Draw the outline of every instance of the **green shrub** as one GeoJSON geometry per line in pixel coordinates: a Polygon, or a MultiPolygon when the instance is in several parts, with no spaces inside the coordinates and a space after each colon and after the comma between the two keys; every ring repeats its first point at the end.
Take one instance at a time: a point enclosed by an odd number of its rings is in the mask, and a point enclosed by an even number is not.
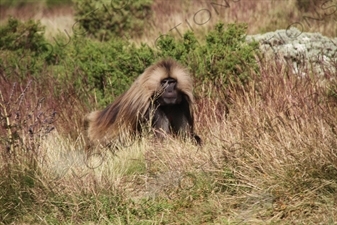
{"type": "Polygon", "coordinates": [[[33,52],[42,51],[46,51],[45,47],[46,41],[43,36],[45,29],[40,23],[41,22],[36,22],[32,20],[25,22],[21,22],[17,19],[13,18],[9,18],[6,25],[0,27],[0,50],[30,50],[33,52]]]}
{"type": "MultiPolygon", "coordinates": [[[[29,76],[33,76],[40,86],[44,86],[42,77],[50,77],[57,80],[61,83],[66,84],[62,87],[75,87],[77,96],[84,100],[88,100],[88,96],[95,96],[99,104],[105,104],[112,101],[115,97],[122,93],[144,69],[154,61],[153,51],[147,46],[143,45],[138,48],[121,39],[116,39],[106,42],[100,42],[92,40],[79,36],[74,36],[69,39],[63,35],[59,35],[54,38],[54,42],[50,43],[45,40],[43,36],[44,27],[41,26],[39,22],[30,21],[26,22],[21,22],[16,19],[10,18],[6,24],[0,28],[0,57],[0,71],[6,75],[6,77],[14,81],[23,81],[29,76]]],[[[61,95],[65,91],[55,84],[52,89],[56,97],[61,95]]]]}
{"type": "Polygon", "coordinates": [[[65,47],[54,46],[53,57],[57,59],[57,63],[54,63],[51,68],[53,72],[62,83],[69,83],[73,85],[77,91],[86,101],[94,96],[99,106],[104,106],[112,101],[126,90],[136,78],[148,66],[154,61],[154,55],[152,49],[145,45],[138,48],[124,40],[120,39],[116,39],[105,42],[100,42],[84,38],[75,38],[65,47]]]}
{"type": "Polygon", "coordinates": [[[127,1],[123,2],[118,0],[101,0],[97,1],[91,0],[75,0],[75,13],[76,19],[87,32],[90,37],[105,41],[117,36],[121,37],[124,36],[139,36],[144,32],[145,22],[151,17],[151,6],[152,0],[143,0],[127,1]]]}
{"type": "Polygon", "coordinates": [[[3,7],[18,7],[22,6],[27,5],[27,1],[25,0],[1,0],[0,2],[0,6],[3,7]]]}
{"type": "MultiPolygon", "coordinates": [[[[139,48],[125,40],[116,37],[105,42],[101,42],[77,35],[69,37],[59,35],[54,38],[54,42],[48,43],[43,37],[43,27],[31,21],[23,23],[11,18],[6,26],[0,28],[0,48],[2,48],[0,66],[9,76],[22,79],[29,74],[36,78],[49,76],[61,83],[66,84],[70,89],[75,88],[77,97],[82,101],[88,102],[94,99],[101,106],[108,104],[125,91],[131,84],[149,65],[163,57],[171,57],[188,66],[198,86],[206,86],[210,89],[197,89],[198,94],[203,96],[208,95],[225,97],[226,90],[229,85],[244,85],[258,72],[254,52],[258,46],[256,42],[247,43],[245,39],[246,25],[240,24],[230,24],[226,27],[221,23],[217,24],[214,29],[204,36],[204,40],[198,40],[193,33],[189,31],[184,34],[182,39],[176,39],[170,36],[163,36],[157,40],[157,49],[153,49],[143,43],[139,48]]],[[[59,86],[55,85],[53,89],[55,96],[60,96],[63,92],[59,86]]]]}
{"type": "Polygon", "coordinates": [[[233,83],[246,84],[251,77],[253,71],[257,72],[257,66],[253,51],[258,48],[258,43],[254,42],[250,43],[246,43],[245,38],[245,33],[247,29],[247,26],[243,24],[229,24],[226,29],[222,23],[216,25],[215,29],[206,36],[206,45],[202,46],[200,50],[200,56],[204,56],[205,68],[200,68],[203,70],[200,74],[202,80],[210,79],[215,83],[219,83],[223,85],[228,85],[233,83]]]}
{"type": "Polygon", "coordinates": [[[39,75],[44,72],[45,59],[52,53],[52,45],[45,40],[44,35],[43,37],[45,28],[38,22],[31,20],[26,22],[22,22],[14,18],[9,18],[6,24],[0,27],[0,71],[6,74],[8,78],[19,81],[30,75],[39,75]]]}
{"type": "Polygon", "coordinates": [[[244,85],[258,72],[258,68],[255,57],[255,50],[259,48],[257,42],[246,43],[245,38],[245,33],[248,27],[243,24],[229,24],[226,29],[223,23],[218,23],[213,30],[208,33],[205,37],[206,41],[203,43],[198,41],[193,33],[189,31],[183,35],[183,39],[175,39],[170,36],[164,36],[158,39],[157,45],[160,50],[158,55],[172,57],[180,61],[189,66],[190,70],[196,78],[197,82],[211,85],[216,89],[212,89],[215,95],[223,94],[229,85],[244,85]]]}

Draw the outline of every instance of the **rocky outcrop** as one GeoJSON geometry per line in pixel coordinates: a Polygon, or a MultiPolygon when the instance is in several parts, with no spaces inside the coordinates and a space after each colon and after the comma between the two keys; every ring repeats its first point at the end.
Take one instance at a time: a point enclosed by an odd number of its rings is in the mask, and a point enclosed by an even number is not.
{"type": "Polygon", "coordinates": [[[299,73],[299,75],[306,75],[307,71],[311,71],[311,69],[318,74],[324,74],[324,71],[329,70],[333,73],[337,73],[337,38],[328,38],[319,33],[310,33],[300,32],[297,28],[293,28],[286,30],[277,30],[274,32],[269,32],[264,34],[250,35],[245,40],[250,41],[254,40],[260,42],[260,49],[267,59],[275,60],[273,59],[284,61],[293,67],[294,72],[299,73]]]}

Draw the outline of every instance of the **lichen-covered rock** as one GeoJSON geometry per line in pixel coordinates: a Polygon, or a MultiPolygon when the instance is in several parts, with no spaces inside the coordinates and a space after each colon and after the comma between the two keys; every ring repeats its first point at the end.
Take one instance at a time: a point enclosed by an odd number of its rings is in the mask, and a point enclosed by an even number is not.
{"type": "Polygon", "coordinates": [[[277,30],[274,32],[269,32],[264,34],[250,35],[246,38],[247,42],[254,40],[260,42],[260,49],[267,59],[275,59],[284,61],[293,67],[294,72],[299,73],[299,75],[306,75],[307,70],[312,68],[315,73],[322,75],[324,71],[329,70],[334,73],[337,72],[337,38],[328,38],[319,33],[308,33],[302,32],[296,28],[292,28],[285,30],[277,30]]]}

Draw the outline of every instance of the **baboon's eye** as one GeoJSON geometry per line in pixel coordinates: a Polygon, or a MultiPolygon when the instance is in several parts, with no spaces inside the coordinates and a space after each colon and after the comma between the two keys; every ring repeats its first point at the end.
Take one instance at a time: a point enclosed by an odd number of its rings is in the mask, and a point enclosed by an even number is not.
{"type": "Polygon", "coordinates": [[[168,79],[165,79],[161,81],[161,85],[163,86],[167,84],[168,83],[168,79]]]}
{"type": "Polygon", "coordinates": [[[166,87],[168,84],[168,80],[165,79],[161,81],[161,85],[162,87],[166,87]]]}
{"type": "Polygon", "coordinates": [[[167,79],[163,79],[161,82],[161,86],[165,88],[172,84],[175,84],[176,82],[176,80],[172,78],[165,78],[167,79]]]}

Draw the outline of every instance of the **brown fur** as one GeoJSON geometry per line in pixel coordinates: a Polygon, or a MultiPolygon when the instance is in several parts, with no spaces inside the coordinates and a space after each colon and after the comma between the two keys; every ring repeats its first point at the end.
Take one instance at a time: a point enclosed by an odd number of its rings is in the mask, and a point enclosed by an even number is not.
{"type": "Polygon", "coordinates": [[[160,84],[161,80],[171,77],[177,80],[177,89],[184,93],[189,104],[192,121],[193,121],[193,113],[192,104],[194,100],[192,92],[193,90],[192,80],[187,70],[175,61],[171,59],[164,59],[147,68],[135,81],[127,91],[116,99],[113,103],[106,108],[100,111],[96,111],[92,112],[86,116],[86,122],[88,125],[88,138],[92,141],[96,140],[109,139],[116,137],[122,133],[136,132],[138,122],[142,120],[150,107],[153,96],[158,95],[162,89],[160,84]]]}

